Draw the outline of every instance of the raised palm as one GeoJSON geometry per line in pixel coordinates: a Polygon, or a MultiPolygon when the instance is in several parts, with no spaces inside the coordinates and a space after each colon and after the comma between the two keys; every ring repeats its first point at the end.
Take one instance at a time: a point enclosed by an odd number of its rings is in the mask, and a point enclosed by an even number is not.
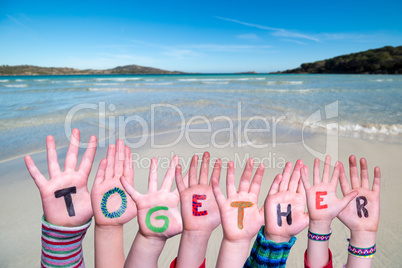
{"type": "Polygon", "coordinates": [[[98,170],[91,193],[93,212],[94,210],[95,221],[97,225],[110,226],[122,225],[128,222],[137,215],[137,210],[135,202],[126,195],[120,179],[123,175],[128,184],[133,185],[134,172],[131,151],[128,146],[124,146],[124,142],[122,140],[118,140],[116,145],[110,145],[107,152],[107,158],[101,160],[98,170]]]}
{"type": "Polygon", "coordinates": [[[357,192],[353,191],[341,199],[337,199],[336,190],[339,178],[339,174],[340,162],[337,161],[330,181],[330,169],[331,157],[326,156],[322,179],[320,177],[319,159],[315,159],[313,177],[313,187],[309,184],[307,168],[303,167],[301,171],[302,182],[306,192],[308,208],[310,220],[319,221],[332,221],[351,201],[357,194],[357,192]]]}
{"type": "MultiPolygon", "coordinates": [[[[199,180],[197,183],[197,172],[198,156],[193,156],[188,174],[185,178],[185,181],[187,178],[187,188],[185,182],[183,182],[181,166],[178,165],[176,169],[176,182],[178,190],[180,194],[181,206],[181,212],[183,219],[184,230],[211,233],[215,228],[219,226],[221,220],[220,218],[219,209],[213,194],[211,183],[208,186],[208,176],[210,157],[209,153],[205,152],[203,156],[200,173],[199,180]],[[195,205],[194,202],[199,204],[195,205]]],[[[214,169],[211,176],[211,182],[215,177],[219,180],[221,168],[221,162],[219,158],[215,163],[214,169]]]]}
{"type": "Polygon", "coordinates": [[[372,190],[370,190],[368,173],[366,160],[364,158],[360,159],[361,173],[360,171],[361,182],[359,179],[358,170],[355,156],[352,155],[349,159],[350,173],[352,188],[348,182],[343,165],[340,167],[340,181],[342,193],[346,195],[352,191],[357,191],[358,193],[357,197],[353,200],[348,205],[337,217],[352,231],[360,231],[377,232],[380,213],[380,183],[381,177],[380,170],[377,166],[374,170],[374,177],[372,190]]]}
{"type": "Polygon", "coordinates": [[[251,183],[250,183],[253,171],[254,160],[250,158],[247,163],[241,178],[238,191],[236,190],[235,181],[234,166],[233,162],[229,162],[227,168],[226,189],[227,187],[227,200],[224,196],[220,189],[218,177],[212,180],[213,191],[219,207],[224,235],[225,238],[229,241],[237,241],[242,240],[249,241],[257,234],[263,223],[264,219],[264,214],[263,209],[259,210],[258,207],[258,198],[261,183],[264,172],[264,166],[260,164],[251,183]]]}
{"type": "Polygon", "coordinates": [[[139,231],[143,236],[167,239],[181,233],[182,229],[182,221],[178,206],[180,198],[177,190],[171,191],[175,173],[175,168],[179,160],[177,156],[174,155],[160,189],[158,191],[157,158],[152,158],[149,176],[148,190],[147,194],[143,195],[137,192],[132,185],[122,179],[123,186],[137,205],[138,213],[138,217],[139,231]]]}
{"type": "Polygon", "coordinates": [[[87,182],[91,169],[96,150],[97,140],[95,136],[91,136],[88,145],[78,169],[76,169],[79,149],[80,133],[78,129],[73,129],[70,140],[70,144],[67,153],[63,172],[60,170],[55,143],[53,136],[48,136],[46,139],[48,163],[48,167],[50,180],[47,180],[38,169],[30,156],[25,156],[25,163],[40,192],[45,220],[50,223],[56,225],[70,227],[79,226],[88,222],[93,215],[90,196],[88,191],[87,182]]]}
{"type": "Polygon", "coordinates": [[[289,241],[291,237],[296,235],[306,228],[309,223],[308,213],[305,212],[306,200],[305,190],[300,179],[300,170],[303,166],[303,162],[298,160],[292,173],[292,163],[287,163],[283,171],[283,174],[278,174],[273,181],[264,205],[265,209],[265,227],[264,231],[269,240],[272,240],[276,242],[285,242],[289,241]]]}

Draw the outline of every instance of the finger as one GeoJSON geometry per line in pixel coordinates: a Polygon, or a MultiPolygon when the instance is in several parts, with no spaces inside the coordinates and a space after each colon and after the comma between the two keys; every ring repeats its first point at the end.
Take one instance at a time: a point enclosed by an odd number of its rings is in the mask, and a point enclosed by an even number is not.
{"type": "Polygon", "coordinates": [[[177,165],[175,171],[175,176],[177,188],[179,193],[182,193],[185,189],[186,191],[186,187],[183,181],[182,174],[182,169],[181,165],[177,165]]]}
{"type": "Polygon", "coordinates": [[[189,171],[187,171],[183,179],[183,182],[186,188],[190,187],[189,186],[189,171]]]}
{"type": "Polygon", "coordinates": [[[334,189],[336,189],[339,179],[340,171],[339,166],[339,162],[338,160],[335,164],[335,166],[331,179],[330,183],[334,189]]]}
{"type": "Polygon", "coordinates": [[[380,192],[381,176],[380,168],[379,167],[375,167],[374,172],[374,178],[373,182],[372,191],[373,191],[379,194],[380,192]]]}
{"type": "Polygon", "coordinates": [[[199,184],[209,185],[208,184],[209,166],[210,162],[210,156],[209,152],[204,152],[202,160],[200,172],[199,179],[199,184]]]}
{"type": "Polygon", "coordinates": [[[194,186],[192,185],[197,185],[197,174],[198,160],[198,156],[196,155],[195,154],[192,158],[190,165],[189,174],[189,187],[194,186]]]}
{"type": "Polygon", "coordinates": [[[124,142],[120,139],[118,139],[116,145],[115,160],[114,165],[114,176],[119,178],[123,175],[125,158],[125,149],[124,142]]]}
{"type": "Polygon", "coordinates": [[[157,158],[152,158],[150,167],[148,185],[148,193],[152,193],[157,191],[158,189],[157,166],[157,162],[158,164],[157,158]]]}
{"type": "Polygon", "coordinates": [[[227,171],[226,184],[227,196],[228,198],[232,196],[236,195],[237,191],[236,192],[235,180],[234,167],[234,163],[231,161],[229,161],[227,165],[227,171]]]}
{"type": "Polygon", "coordinates": [[[300,180],[300,170],[304,165],[303,166],[303,161],[299,159],[296,163],[292,174],[289,182],[289,186],[288,189],[293,192],[296,192],[297,190],[298,184],[300,180]]]}
{"type": "Polygon", "coordinates": [[[331,158],[328,154],[325,158],[325,162],[323,172],[323,177],[322,182],[328,183],[330,178],[331,161],[331,158]]]}
{"type": "Polygon", "coordinates": [[[369,182],[368,170],[367,166],[367,162],[365,158],[361,158],[360,161],[360,172],[361,184],[362,188],[364,188],[368,190],[370,189],[369,182]]]}
{"type": "Polygon", "coordinates": [[[175,175],[176,167],[178,164],[179,163],[179,159],[177,155],[174,155],[172,159],[169,166],[164,179],[160,188],[168,192],[170,192],[172,187],[173,182],[175,178],[175,175]]]}
{"type": "Polygon", "coordinates": [[[127,178],[130,185],[133,186],[134,186],[134,173],[133,162],[132,158],[131,149],[127,146],[125,146],[125,152],[123,176],[127,178]]]}
{"type": "Polygon", "coordinates": [[[120,181],[124,180],[125,181],[133,187],[135,187],[133,185],[134,183],[132,179],[131,180],[128,178],[124,176],[121,176],[120,179],[120,181]]]}
{"type": "Polygon", "coordinates": [[[50,179],[51,179],[57,176],[61,173],[60,167],[58,163],[58,158],[57,154],[56,149],[54,138],[54,137],[50,135],[46,137],[47,153],[47,157],[49,173],[50,179]]]}
{"type": "Polygon", "coordinates": [[[279,186],[279,191],[287,191],[289,186],[289,181],[292,169],[292,164],[291,162],[287,162],[283,171],[282,176],[282,180],[279,186]]]}
{"type": "Polygon", "coordinates": [[[213,193],[215,197],[217,203],[219,207],[222,207],[224,204],[226,200],[221,190],[219,185],[219,181],[220,177],[215,177],[211,178],[211,181],[213,193]]]}
{"type": "Polygon", "coordinates": [[[105,179],[105,173],[107,165],[107,159],[105,158],[100,161],[98,169],[95,177],[94,184],[98,185],[102,183],[105,179]]]}
{"type": "Polygon", "coordinates": [[[253,172],[254,164],[254,160],[251,158],[249,158],[247,162],[240,180],[239,187],[239,192],[248,192],[250,187],[250,183],[253,172]]]}
{"type": "Polygon", "coordinates": [[[353,155],[352,154],[349,158],[350,177],[352,188],[353,189],[357,188],[361,186],[359,179],[357,165],[356,161],[356,157],[353,155]]]}
{"type": "Polygon", "coordinates": [[[211,177],[210,184],[211,186],[211,182],[214,178],[215,179],[219,181],[220,180],[220,176],[221,172],[222,163],[220,159],[217,159],[215,162],[211,177]]]}
{"type": "Polygon", "coordinates": [[[306,188],[304,188],[301,176],[300,176],[297,188],[297,191],[296,192],[303,195],[305,199],[306,196],[305,189],[306,188]]]}
{"type": "Polygon", "coordinates": [[[279,189],[279,185],[282,180],[282,175],[280,174],[278,174],[274,179],[271,185],[270,189],[268,193],[268,195],[272,195],[278,193],[279,189]]]}
{"type": "Polygon", "coordinates": [[[30,156],[25,156],[24,161],[25,159],[26,168],[27,166],[28,171],[33,179],[39,190],[43,187],[44,187],[47,181],[46,179],[41,173],[36,166],[34,162],[30,156]]]}
{"type": "Polygon", "coordinates": [[[122,185],[125,190],[130,196],[135,203],[137,203],[140,199],[143,196],[138,192],[134,189],[134,188],[127,180],[123,175],[120,179],[122,185]]]}
{"type": "Polygon", "coordinates": [[[78,169],[78,171],[84,174],[86,178],[88,178],[90,174],[92,167],[97,147],[97,140],[96,136],[91,136],[89,140],[87,148],[84,154],[78,169]]]}
{"type": "Polygon", "coordinates": [[[302,168],[301,169],[301,177],[302,181],[305,191],[308,191],[309,190],[311,186],[309,182],[307,175],[306,177],[306,172],[304,167],[302,168]]]}
{"type": "Polygon", "coordinates": [[[354,191],[356,190],[352,191],[345,196],[340,201],[340,202],[342,209],[340,210],[343,210],[358,194],[358,191],[354,191]]]}
{"type": "MultiPolygon", "coordinates": [[[[305,165],[304,164],[305,173],[307,178],[309,178],[309,170],[307,166],[305,165]]],[[[301,177],[301,172],[300,175],[301,177]]]]}
{"type": "Polygon", "coordinates": [[[115,153],[115,151],[116,149],[114,144],[110,144],[108,148],[107,155],[107,165],[105,173],[105,179],[108,179],[113,178],[114,174],[115,153]]]}
{"type": "Polygon", "coordinates": [[[343,164],[340,162],[339,166],[340,168],[340,173],[339,178],[341,190],[344,196],[351,191],[351,189],[348,181],[347,178],[343,164]]]}
{"type": "Polygon", "coordinates": [[[320,175],[320,160],[317,158],[316,157],[314,161],[313,174],[313,185],[319,184],[321,182],[320,175]]]}
{"type": "Polygon", "coordinates": [[[71,134],[70,141],[65,161],[64,170],[76,170],[78,154],[79,153],[80,133],[78,129],[74,127],[71,134]]]}
{"type": "Polygon", "coordinates": [[[249,193],[253,193],[254,194],[258,197],[260,192],[261,184],[265,169],[265,167],[262,162],[257,169],[257,170],[251,183],[249,193]]]}

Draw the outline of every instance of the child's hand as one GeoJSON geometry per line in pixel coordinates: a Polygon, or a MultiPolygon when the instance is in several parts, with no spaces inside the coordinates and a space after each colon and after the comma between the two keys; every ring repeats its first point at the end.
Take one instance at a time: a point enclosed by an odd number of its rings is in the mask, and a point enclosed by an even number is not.
{"type": "Polygon", "coordinates": [[[48,167],[50,179],[49,181],[43,176],[34,163],[30,156],[25,156],[25,163],[40,192],[41,196],[45,220],[51,224],[68,227],[73,227],[82,225],[88,222],[93,215],[90,196],[87,187],[87,183],[96,151],[97,141],[96,136],[91,136],[85,153],[78,169],[76,171],[79,148],[80,134],[79,129],[73,129],[67,153],[63,173],[60,169],[57,157],[55,142],[53,136],[48,136],[46,139],[48,163],[48,167]]]}
{"type": "Polygon", "coordinates": [[[313,174],[313,186],[309,185],[308,174],[308,170],[306,166],[301,169],[302,181],[306,192],[308,209],[310,220],[310,231],[321,234],[328,233],[330,225],[333,219],[350,203],[352,199],[356,197],[357,193],[356,191],[349,192],[343,199],[338,199],[336,193],[339,176],[339,169],[340,163],[336,162],[332,177],[330,182],[330,165],[331,161],[330,156],[326,156],[322,180],[320,178],[319,159],[315,159],[313,174]]]}
{"type": "MultiPolygon", "coordinates": [[[[179,164],[176,168],[176,182],[178,190],[180,194],[181,206],[181,210],[184,226],[184,231],[193,231],[208,235],[209,236],[212,232],[220,223],[220,218],[219,209],[214,196],[211,185],[208,185],[208,175],[210,156],[208,152],[205,152],[203,156],[199,178],[199,182],[197,182],[197,172],[198,156],[193,156],[189,171],[188,180],[187,184],[189,185],[188,189],[183,181],[181,167],[179,164]],[[194,207],[194,202],[198,204],[198,207],[194,207]]],[[[218,159],[215,164],[211,177],[211,180],[220,177],[221,165],[220,159],[218,159]]]]}
{"type": "Polygon", "coordinates": [[[258,198],[261,183],[264,172],[264,165],[260,164],[250,185],[251,177],[253,172],[254,160],[250,158],[247,163],[241,178],[238,191],[236,190],[235,181],[234,166],[233,162],[229,162],[227,168],[227,177],[226,181],[227,195],[228,199],[225,198],[219,186],[219,177],[213,178],[212,183],[213,191],[219,207],[224,235],[224,239],[234,242],[239,241],[246,241],[250,242],[252,238],[256,235],[263,224],[264,218],[264,214],[263,209],[259,210],[258,207],[258,198]]]}
{"type": "Polygon", "coordinates": [[[124,146],[124,142],[121,140],[117,140],[116,146],[110,144],[107,153],[107,157],[100,162],[98,170],[91,193],[92,203],[96,225],[101,226],[121,226],[133,219],[137,214],[137,210],[136,205],[132,199],[127,196],[121,183],[120,177],[124,176],[122,180],[126,181],[129,185],[133,185],[134,174],[132,157],[130,148],[128,146],[124,146]]]}
{"type": "Polygon", "coordinates": [[[357,239],[367,241],[367,248],[375,243],[375,237],[378,227],[380,212],[380,184],[381,176],[379,167],[374,168],[374,177],[372,189],[370,191],[369,183],[369,179],[366,160],[364,158],[360,159],[361,172],[360,173],[361,181],[359,181],[358,169],[355,156],[351,155],[349,159],[350,173],[352,188],[350,188],[343,165],[340,168],[340,182],[342,193],[347,196],[352,190],[358,192],[357,197],[351,202],[347,206],[337,217],[352,231],[351,244],[358,247],[365,247],[366,245],[361,245],[361,242],[353,241],[357,239]]]}
{"type": "Polygon", "coordinates": [[[136,203],[138,211],[139,232],[145,237],[156,238],[165,240],[182,232],[182,221],[178,206],[180,198],[177,190],[171,191],[171,189],[175,174],[175,168],[179,161],[178,156],[174,156],[171,161],[171,162],[161,187],[158,191],[157,162],[157,158],[152,158],[151,163],[149,177],[148,190],[147,194],[143,195],[139,193],[123,178],[121,180],[125,189],[136,203]]]}
{"type": "Polygon", "coordinates": [[[309,184],[308,174],[308,170],[305,165],[301,170],[301,174],[303,185],[305,189],[307,198],[307,204],[310,218],[309,227],[309,235],[311,232],[311,237],[309,236],[306,254],[307,265],[311,267],[323,267],[330,261],[329,248],[329,234],[331,233],[330,228],[332,221],[350,202],[357,194],[357,192],[351,192],[342,199],[338,199],[336,193],[337,183],[338,185],[340,162],[337,161],[330,182],[330,168],[331,158],[326,155],[323,173],[322,182],[320,176],[319,159],[315,159],[314,163],[313,178],[314,187],[309,184]],[[315,238],[317,235],[319,238],[315,238]]]}
{"type": "MultiPolygon", "coordinates": [[[[206,253],[208,242],[212,232],[220,223],[220,218],[219,209],[214,196],[211,185],[208,185],[208,176],[210,156],[206,151],[203,156],[200,173],[199,181],[197,183],[197,174],[198,156],[194,155],[192,159],[189,171],[183,182],[181,165],[176,166],[176,180],[177,188],[180,194],[181,204],[181,211],[183,220],[184,228],[181,238],[178,255],[176,263],[176,268],[185,267],[199,267],[204,260],[206,253]]],[[[215,179],[219,180],[221,168],[221,160],[217,159],[211,177],[211,181],[215,179]]]]}
{"type": "Polygon", "coordinates": [[[300,178],[300,170],[303,166],[302,160],[298,160],[292,173],[292,165],[290,162],[286,164],[282,175],[278,174],[273,181],[264,205],[265,209],[265,227],[264,232],[267,239],[277,243],[288,242],[291,238],[299,233],[307,227],[309,223],[309,218],[308,213],[305,212],[306,198],[305,191],[300,178]]]}

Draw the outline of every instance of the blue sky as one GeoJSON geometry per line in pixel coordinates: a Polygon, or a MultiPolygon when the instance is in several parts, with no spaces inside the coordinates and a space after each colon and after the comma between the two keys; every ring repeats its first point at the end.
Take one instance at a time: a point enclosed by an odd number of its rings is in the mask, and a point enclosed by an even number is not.
{"type": "Polygon", "coordinates": [[[27,64],[42,66],[105,69],[123,65],[134,64],[190,72],[235,72],[248,71],[267,72],[295,68],[304,63],[388,45],[395,46],[402,45],[402,21],[400,17],[402,2],[398,1],[299,1],[212,1],[206,0],[166,1],[99,1],[40,1],[0,0],[0,64],[16,65],[27,64]]]}

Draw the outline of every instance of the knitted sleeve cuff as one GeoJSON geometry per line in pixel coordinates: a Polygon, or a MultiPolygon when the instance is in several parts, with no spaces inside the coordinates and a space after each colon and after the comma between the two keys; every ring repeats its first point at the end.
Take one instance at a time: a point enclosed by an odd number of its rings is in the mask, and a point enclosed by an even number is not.
{"type": "Polygon", "coordinates": [[[51,224],[45,221],[44,216],[42,219],[42,250],[41,261],[42,267],[85,267],[83,258],[82,247],[82,242],[87,230],[91,224],[91,220],[87,223],[81,226],[75,227],[64,227],[51,224]]]}
{"type": "Polygon", "coordinates": [[[263,267],[285,267],[288,256],[291,248],[294,244],[296,240],[295,236],[292,237],[289,242],[276,243],[272,241],[265,239],[264,232],[264,226],[262,226],[258,234],[252,249],[250,256],[247,260],[244,267],[256,268],[263,267]]]}

